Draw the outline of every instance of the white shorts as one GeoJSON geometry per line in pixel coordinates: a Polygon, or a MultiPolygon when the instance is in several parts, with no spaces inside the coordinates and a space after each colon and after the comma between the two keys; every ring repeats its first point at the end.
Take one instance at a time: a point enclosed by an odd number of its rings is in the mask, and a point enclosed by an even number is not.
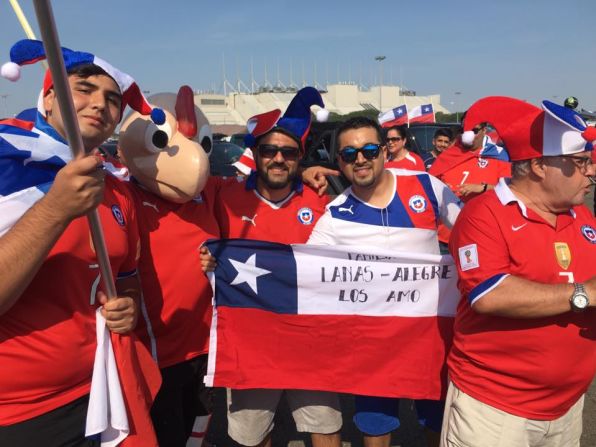
{"type": "Polygon", "coordinates": [[[299,390],[282,390],[260,389],[236,390],[227,389],[227,403],[228,433],[230,437],[240,444],[247,446],[253,446],[261,443],[272,430],[275,412],[282,393],[285,393],[298,431],[310,433],[329,434],[337,432],[341,429],[342,419],[338,395],[330,392],[299,390]]]}

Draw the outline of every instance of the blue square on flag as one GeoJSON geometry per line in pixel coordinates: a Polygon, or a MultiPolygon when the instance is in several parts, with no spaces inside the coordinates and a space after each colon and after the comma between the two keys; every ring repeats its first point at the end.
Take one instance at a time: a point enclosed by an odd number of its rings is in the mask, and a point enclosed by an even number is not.
{"type": "Polygon", "coordinates": [[[296,263],[291,247],[286,245],[259,241],[240,239],[229,239],[217,241],[209,241],[206,245],[218,263],[215,273],[215,300],[217,306],[224,306],[262,309],[277,313],[297,313],[297,290],[296,263]]]}
{"type": "Polygon", "coordinates": [[[398,117],[403,115],[406,113],[405,108],[405,106],[401,106],[396,108],[395,107],[394,112],[395,116],[398,117]]]}
{"type": "Polygon", "coordinates": [[[428,104],[429,105],[423,105],[422,108],[422,113],[425,114],[432,113],[433,111],[432,105],[428,104]]]}

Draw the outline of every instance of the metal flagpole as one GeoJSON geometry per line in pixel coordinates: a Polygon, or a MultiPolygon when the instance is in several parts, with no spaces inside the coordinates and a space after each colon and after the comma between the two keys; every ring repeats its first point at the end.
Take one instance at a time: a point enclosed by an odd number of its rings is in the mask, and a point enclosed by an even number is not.
{"type": "MultiPolygon", "coordinates": [[[[17,17],[17,18],[23,29],[27,38],[35,40],[37,39],[30,25],[17,0],[9,0],[12,7],[17,17]]],[[[45,71],[48,69],[48,65],[46,61],[41,61],[41,62],[45,71]]]]}
{"type": "MultiPolygon", "coordinates": [[[[78,124],[63,58],[52,9],[49,0],[34,0],[34,6],[54,86],[62,117],[68,143],[73,153],[74,158],[80,158],[86,155],[78,124]]],[[[113,276],[110,266],[109,259],[98,211],[96,209],[87,214],[93,243],[97,257],[105,292],[109,299],[116,298],[116,290],[113,276]]]]}

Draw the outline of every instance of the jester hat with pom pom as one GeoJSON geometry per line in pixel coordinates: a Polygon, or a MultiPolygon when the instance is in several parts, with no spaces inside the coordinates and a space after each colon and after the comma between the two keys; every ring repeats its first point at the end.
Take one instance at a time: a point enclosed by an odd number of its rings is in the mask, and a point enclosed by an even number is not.
{"type": "Polygon", "coordinates": [[[508,150],[511,161],[518,161],[547,156],[569,155],[593,149],[593,143],[596,139],[596,128],[587,125],[580,115],[574,111],[546,100],[542,102],[542,109],[515,98],[494,96],[480,99],[469,108],[465,117],[462,141],[473,139],[474,135],[471,129],[482,122],[488,122],[497,129],[508,150]]]}
{"type": "MultiPolygon", "coordinates": [[[[127,105],[136,111],[144,115],[150,115],[153,122],[159,125],[164,123],[165,115],[161,109],[153,108],[147,101],[133,78],[129,75],[119,70],[100,58],[90,53],[75,51],[62,47],[62,52],[67,73],[80,65],[96,65],[102,69],[116,82],[122,95],[122,102],[120,119],[122,119],[123,113],[127,105]]],[[[20,77],[21,66],[32,64],[47,58],[41,41],[25,39],[14,44],[11,49],[10,54],[11,61],[4,64],[0,69],[0,75],[8,80],[17,81],[20,77]]],[[[47,70],[43,85],[42,96],[46,94],[53,85],[50,71],[47,70]]],[[[45,116],[41,99],[37,109],[45,116]]]]}
{"type": "Polygon", "coordinates": [[[277,131],[285,134],[299,143],[301,152],[304,153],[304,147],[311,125],[311,114],[310,107],[317,104],[321,109],[316,112],[317,121],[325,121],[328,116],[328,111],[324,108],[324,104],[319,91],[312,87],[305,87],[298,91],[290,103],[284,115],[280,119],[281,111],[277,109],[250,117],[247,123],[247,128],[249,133],[245,138],[245,145],[254,149],[257,139],[273,131],[277,131]]]}

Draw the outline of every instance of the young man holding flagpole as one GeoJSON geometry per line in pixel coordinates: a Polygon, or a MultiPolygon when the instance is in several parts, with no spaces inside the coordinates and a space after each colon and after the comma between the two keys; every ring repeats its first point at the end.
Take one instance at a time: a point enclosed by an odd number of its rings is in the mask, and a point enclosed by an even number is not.
{"type": "MultiPolygon", "coordinates": [[[[3,276],[0,285],[0,388],[4,391],[0,397],[0,438],[3,444],[23,446],[95,446],[100,444],[99,436],[85,438],[87,411],[96,344],[95,330],[98,307],[109,331],[120,334],[129,333],[136,325],[139,288],[136,272],[139,240],[133,203],[126,189],[104,171],[101,159],[94,150],[113,133],[127,104],[148,114],[152,111],[133,79],[93,55],[62,48],[79,128],[87,155],[73,160],[65,138],[65,127],[49,71],[46,75],[35,122],[8,120],[0,124],[0,266],[3,276]],[[98,287],[100,278],[95,251],[84,215],[97,206],[108,246],[110,262],[116,281],[117,296],[111,300],[98,287]]],[[[46,58],[41,41],[24,40],[16,43],[11,52],[12,62],[2,66],[2,76],[12,80],[18,80],[21,66],[46,58]]]]}

